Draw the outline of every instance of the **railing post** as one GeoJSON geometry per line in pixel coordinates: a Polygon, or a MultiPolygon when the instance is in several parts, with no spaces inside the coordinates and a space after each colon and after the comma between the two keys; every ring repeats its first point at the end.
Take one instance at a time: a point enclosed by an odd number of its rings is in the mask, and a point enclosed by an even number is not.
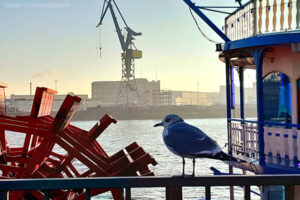
{"type": "Polygon", "coordinates": [[[245,68],[243,67],[239,67],[237,71],[238,71],[240,84],[240,117],[243,121],[245,119],[244,114],[244,74],[245,68]]]}
{"type": "Polygon", "coordinates": [[[251,200],[250,190],[250,186],[245,186],[244,189],[244,200],[251,200]]]}
{"type": "Polygon", "coordinates": [[[292,185],[286,185],[285,188],[285,200],[294,200],[294,186],[292,185]]]}
{"type": "Polygon", "coordinates": [[[0,200],[9,200],[9,195],[8,197],[9,193],[8,191],[0,191],[0,200]]]}
{"type": "Polygon", "coordinates": [[[44,200],[50,200],[50,191],[46,190],[44,192],[44,200]]]}
{"type": "Polygon", "coordinates": [[[182,187],[166,187],[166,200],[183,200],[183,196],[182,187]]]}
{"type": "Polygon", "coordinates": [[[211,200],[211,187],[210,186],[206,186],[205,189],[205,200],[211,200]]]}
{"type": "MultiPolygon", "coordinates": [[[[234,186],[230,186],[230,200],[234,200],[234,186]]],[[[233,175],[233,167],[231,166],[229,166],[229,174],[232,175],[233,175]]]]}
{"type": "Polygon", "coordinates": [[[257,49],[251,52],[253,56],[255,63],[256,68],[257,86],[257,110],[258,130],[259,151],[260,160],[259,161],[261,165],[265,165],[264,148],[264,140],[263,117],[264,113],[263,96],[263,63],[264,53],[264,49],[257,49]]]}
{"type": "Polygon", "coordinates": [[[230,155],[232,150],[232,146],[231,141],[232,141],[231,130],[231,126],[230,128],[229,123],[232,123],[229,121],[231,118],[231,85],[231,79],[230,75],[231,75],[230,71],[231,69],[230,62],[229,58],[226,58],[226,92],[227,110],[227,116],[228,134],[228,150],[230,155]]]}
{"type": "Polygon", "coordinates": [[[125,199],[127,200],[131,200],[131,188],[125,188],[125,199]]]}
{"type": "Polygon", "coordinates": [[[86,188],[85,197],[86,200],[90,200],[91,199],[91,195],[90,188],[86,188]]]}

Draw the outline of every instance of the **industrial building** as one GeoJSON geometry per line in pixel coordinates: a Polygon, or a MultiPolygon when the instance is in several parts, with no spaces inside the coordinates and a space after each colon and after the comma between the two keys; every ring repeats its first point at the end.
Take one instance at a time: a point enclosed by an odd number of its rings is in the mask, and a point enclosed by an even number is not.
{"type": "MultiPolygon", "coordinates": [[[[120,89],[120,86],[121,82],[119,81],[98,81],[92,83],[92,101],[96,101],[100,103],[100,104],[104,106],[105,105],[109,106],[110,105],[115,105],[118,101],[118,104],[125,104],[128,102],[127,99],[127,95],[123,93],[120,89]]],[[[135,79],[136,81],[137,88],[138,94],[140,98],[140,104],[143,106],[152,106],[153,104],[153,91],[160,91],[160,81],[153,81],[149,82],[147,79],[143,78],[139,79],[135,79]]],[[[130,102],[134,102],[134,105],[139,105],[139,101],[135,93],[128,93],[131,100],[130,102]]]]}
{"type": "MultiPolygon", "coordinates": [[[[149,82],[146,78],[141,79],[136,79],[136,83],[138,87],[138,92],[141,103],[139,105],[138,99],[134,92],[130,92],[131,96],[129,97],[131,101],[136,103],[130,106],[166,106],[173,105],[182,106],[186,105],[201,106],[226,105],[226,86],[220,86],[220,92],[206,92],[182,91],[160,90],[160,81],[153,81],[149,82]]],[[[82,98],[81,104],[78,110],[87,110],[88,108],[116,106],[119,101],[118,105],[123,105],[127,103],[127,97],[121,94],[119,98],[120,86],[121,81],[100,81],[92,83],[92,98],[88,98],[88,94],[75,94],[77,96],[82,98]]],[[[12,94],[10,99],[7,99],[6,104],[7,111],[13,113],[17,112],[24,113],[30,112],[34,96],[32,95],[16,95],[12,94]]],[[[256,103],[256,83],[254,83],[252,88],[244,88],[244,103],[250,105],[256,103]]],[[[53,111],[56,112],[59,108],[66,96],[67,95],[56,95],[53,104],[53,111]]],[[[239,95],[240,89],[239,87],[235,87],[235,95],[236,99],[235,102],[238,106],[240,103],[239,95]]],[[[69,93],[73,95],[74,93],[69,93]]]]}
{"type": "MultiPolygon", "coordinates": [[[[31,108],[33,103],[34,95],[16,95],[12,94],[9,100],[8,98],[6,104],[8,112],[18,112],[27,113],[31,111],[31,108]]],[[[81,98],[82,98],[81,104],[79,108],[79,110],[86,110],[88,106],[89,107],[93,107],[98,106],[94,104],[96,103],[90,101],[87,94],[78,94],[70,93],[71,95],[75,95],[80,97],[81,98]]],[[[55,95],[55,97],[53,103],[52,110],[53,112],[57,112],[60,107],[66,96],[67,95],[55,95]]]]}

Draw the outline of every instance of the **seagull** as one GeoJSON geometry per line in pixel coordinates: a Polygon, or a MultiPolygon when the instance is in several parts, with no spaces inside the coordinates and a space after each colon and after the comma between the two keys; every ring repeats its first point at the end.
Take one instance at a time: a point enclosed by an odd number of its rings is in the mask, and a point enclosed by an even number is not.
{"type": "Polygon", "coordinates": [[[170,151],[178,156],[182,157],[183,171],[182,175],[185,176],[185,158],[189,158],[193,159],[193,172],[192,176],[195,176],[195,158],[208,158],[221,160],[225,161],[246,162],[244,161],[233,157],[223,152],[217,142],[208,136],[202,131],[198,128],[188,124],[179,116],[174,114],[169,114],[164,118],[162,122],[155,124],[154,127],[162,126],[164,127],[163,134],[163,139],[165,144],[170,151]]]}

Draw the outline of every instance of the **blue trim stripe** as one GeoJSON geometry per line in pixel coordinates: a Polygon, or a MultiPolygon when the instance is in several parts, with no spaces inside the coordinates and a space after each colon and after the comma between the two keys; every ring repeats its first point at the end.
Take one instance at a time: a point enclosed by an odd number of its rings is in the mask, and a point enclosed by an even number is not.
{"type": "Polygon", "coordinates": [[[260,35],[258,35],[244,39],[233,41],[232,41],[225,43],[224,47],[224,51],[231,50],[242,48],[252,47],[263,46],[274,45],[283,44],[296,43],[300,43],[300,32],[298,31],[294,31],[285,33],[287,32],[281,33],[283,32],[277,33],[272,33],[260,35]]]}

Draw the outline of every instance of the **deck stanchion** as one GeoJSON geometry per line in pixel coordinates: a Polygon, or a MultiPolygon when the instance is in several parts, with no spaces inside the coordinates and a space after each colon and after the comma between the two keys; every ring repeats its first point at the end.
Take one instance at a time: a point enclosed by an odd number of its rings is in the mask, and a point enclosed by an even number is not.
{"type": "Polygon", "coordinates": [[[90,188],[86,188],[85,198],[86,200],[90,200],[91,199],[91,195],[90,188]]]}
{"type": "Polygon", "coordinates": [[[211,187],[210,186],[206,186],[205,189],[205,200],[211,200],[211,187]]]}
{"type": "Polygon", "coordinates": [[[250,186],[245,186],[244,189],[244,200],[251,200],[250,190],[250,186]]]}
{"type": "MultiPolygon", "coordinates": [[[[229,58],[226,58],[226,86],[227,110],[227,119],[228,137],[228,152],[231,156],[232,154],[232,139],[231,130],[231,126],[229,126],[231,123],[231,103],[231,84],[230,80],[231,80],[230,74],[230,70],[231,66],[230,67],[230,62],[229,58]]],[[[230,200],[234,200],[234,190],[233,186],[230,186],[230,200]]],[[[232,174],[233,172],[233,167],[231,166],[229,166],[229,174],[232,174]]]]}
{"type": "Polygon", "coordinates": [[[285,200],[294,200],[294,186],[292,185],[286,185],[285,188],[285,200]]]}
{"type": "Polygon", "coordinates": [[[260,165],[265,165],[264,146],[264,135],[263,130],[264,132],[263,125],[264,120],[263,117],[264,113],[263,100],[263,65],[264,53],[264,49],[257,49],[251,52],[253,56],[256,68],[257,86],[257,115],[258,127],[259,155],[259,161],[260,165]]]}
{"type": "Polygon", "coordinates": [[[44,200],[50,200],[50,192],[47,190],[45,190],[44,193],[44,200]]]}
{"type": "Polygon", "coordinates": [[[0,191],[0,200],[8,200],[9,199],[8,196],[8,191],[0,191]]]}
{"type": "MultiPolygon", "coordinates": [[[[232,186],[230,186],[230,200],[234,200],[234,187],[232,186]]],[[[232,175],[233,173],[233,167],[231,166],[229,166],[229,174],[232,175]]]]}
{"type": "Polygon", "coordinates": [[[125,199],[127,200],[131,200],[131,188],[125,188],[125,195],[126,195],[125,199]]]}
{"type": "Polygon", "coordinates": [[[182,187],[166,187],[166,200],[183,200],[183,196],[182,187]]]}

